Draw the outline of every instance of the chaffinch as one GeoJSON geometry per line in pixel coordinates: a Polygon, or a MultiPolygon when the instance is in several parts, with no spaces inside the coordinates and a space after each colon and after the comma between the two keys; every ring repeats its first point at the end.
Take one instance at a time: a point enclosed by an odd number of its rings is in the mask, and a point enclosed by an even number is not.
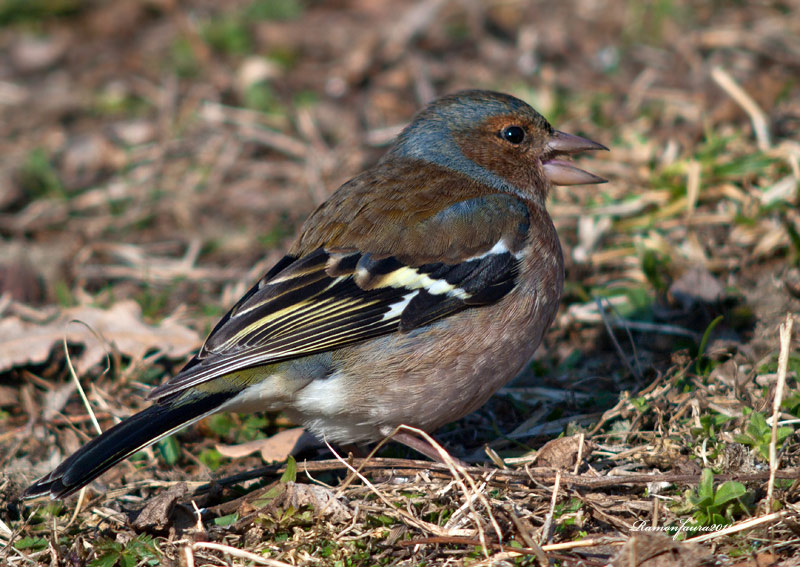
{"type": "MultiPolygon", "coordinates": [[[[605,181],[558,157],[581,151],[608,148],[587,139],[557,131],[529,105],[507,94],[473,90],[442,97],[420,112],[376,165],[343,185],[312,213],[289,252],[219,321],[198,353],[178,374],[148,394],[154,404],[95,438],[26,490],[23,496],[65,498],[128,456],[184,427],[219,411],[282,411],[316,435],[334,443],[364,443],[384,438],[402,423],[430,432],[475,410],[518,373],[534,353],[555,316],[563,285],[563,260],[559,240],[544,203],[551,185],[593,184],[605,181]]],[[[436,458],[430,446],[402,432],[393,438],[436,458]]]]}

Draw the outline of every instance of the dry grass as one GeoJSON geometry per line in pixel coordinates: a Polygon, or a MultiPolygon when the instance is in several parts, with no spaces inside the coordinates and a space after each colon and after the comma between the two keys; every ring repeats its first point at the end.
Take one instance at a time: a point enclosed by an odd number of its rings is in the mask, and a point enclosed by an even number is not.
{"type": "Polygon", "coordinates": [[[0,329],[13,327],[29,348],[0,360],[0,563],[11,565],[607,565],[703,564],[790,565],[800,549],[799,343],[793,317],[800,313],[800,85],[800,12],[795,4],[579,1],[550,5],[525,1],[313,2],[241,0],[221,10],[207,1],[136,0],[21,4],[0,0],[0,329]],[[581,159],[587,169],[612,180],[606,186],[555,189],[550,205],[567,258],[567,282],[561,314],[529,369],[481,410],[436,435],[450,453],[477,465],[465,469],[413,460],[390,445],[366,460],[309,450],[293,466],[264,466],[258,456],[227,460],[213,446],[238,444],[287,428],[284,417],[231,416],[210,419],[105,474],[78,500],[20,506],[14,499],[22,487],[94,435],[91,419],[74,390],[60,337],[65,336],[91,408],[103,428],[143,407],[142,392],[175,371],[186,359],[178,340],[149,343],[145,330],[160,322],[182,337],[200,336],[280,255],[304,217],[338,185],[373,162],[413,111],[438,94],[469,87],[501,89],[527,99],[561,129],[590,136],[613,151],[581,159]],[[67,313],[124,305],[134,299],[144,348],[114,340],[113,324],[99,337],[58,322],[67,313]],[[34,330],[48,329],[59,339],[41,343],[34,330]]]}

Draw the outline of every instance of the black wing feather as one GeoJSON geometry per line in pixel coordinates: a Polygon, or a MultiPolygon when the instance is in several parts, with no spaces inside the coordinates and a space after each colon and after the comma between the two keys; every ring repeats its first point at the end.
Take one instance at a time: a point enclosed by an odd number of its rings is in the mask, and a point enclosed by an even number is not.
{"type": "Polygon", "coordinates": [[[335,349],[373,337],[398,331],[406,332],[468,308],[496,302],[512,289],[518,272],[518,259],[509,252],[491,253],[456,264],[432,263],[417,267],[407,266],[394,257],[376,259],[367,254],[332,254],[320,249],[300,259],[286,257],[243,297],[215,328],[197,356],[176,376],[150,393],[150,398],[161,399],[196,385],[244,368],[268,364],[335,349]]]}

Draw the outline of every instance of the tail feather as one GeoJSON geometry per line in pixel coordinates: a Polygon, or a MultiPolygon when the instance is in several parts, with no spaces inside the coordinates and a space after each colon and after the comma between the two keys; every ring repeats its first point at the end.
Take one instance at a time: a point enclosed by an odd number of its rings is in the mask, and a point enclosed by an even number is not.
{"type": "Polygon", "coordinates": [[[90,482],[110,468],[133,454],[184,427],[216,412],[224,402],[230,399],[235,393],[221,392],[188,400],[184,397],[163,400],[126,419],[92,440],[69,457],[53,471],[35,482],[23,492],[22,498],[32,498],[48,494],[54,499],[65,498],[90,482]]]}

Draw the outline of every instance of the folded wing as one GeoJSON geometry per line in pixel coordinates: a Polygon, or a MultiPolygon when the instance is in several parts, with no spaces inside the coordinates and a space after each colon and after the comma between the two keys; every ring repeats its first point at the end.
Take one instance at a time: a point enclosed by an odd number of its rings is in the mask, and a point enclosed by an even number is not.
{"type": "MultiPolygon", "coordinates": [[[[458,258],[452,249],[442,254],[443,260],[414,265],[404,256],[376,254],[365,251],[331,251],[320,247],[300,257],[286,256],[235,305],[210,334],[197,356],[176,376],[150,393],[150,398],[159,400],[240,369],[264,365],[340,348],[373,337],[395,332],[407,332],[463,310],[499,301],[514,287],[519,269],[518,248],[524,235],[516,234],[527,229],[526,217],[526,210],[515,201],[504,214],[505,225],[514,227],[515,234],[508,235],[498,226],[488,231],[481,251],[477,253],[472,245],[468,256],[458,258]]],[[[479,198],[472,203],[459,202],[424,224],[434,240],[438,233],[451,234],[449,223],[468,224],[470,214],[483,215],[479,198]]]]}

